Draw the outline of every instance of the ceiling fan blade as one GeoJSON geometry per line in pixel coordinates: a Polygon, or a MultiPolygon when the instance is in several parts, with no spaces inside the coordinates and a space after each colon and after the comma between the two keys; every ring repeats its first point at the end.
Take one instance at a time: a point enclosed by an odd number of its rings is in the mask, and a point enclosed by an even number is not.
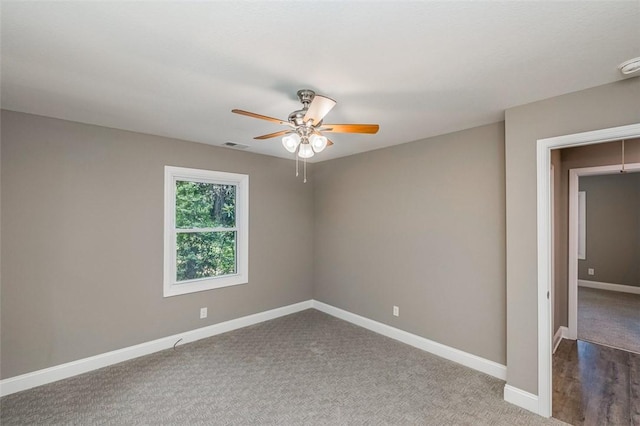
{"type": "Polygon", "coordinates": [[[232,112],[238,114],[247,116],[264,120],[273,122],[284,125],[288,125],[291,124],[287,121],[284,121],[279,119],[250,112],[242,110],[237,109],[233,109],[232,112]]]}
{"type": "Polygon", "coordinates": [[[272,138],[285,135],[293,132],[293,130],[284,130],[280,131],[255,137],[254,138],[254,139],[261,140],[272,138]]]}
{"type": "Polygon", "coordinates": [[[327,139],[327,146],[331,146],[335,144],[329,139],[327,139]]]}
{"type": "Polygon", "coordinates": [[[303,119],[305,123],[312,119],[314,125],[315,124],[320,123],[330,110],[335,106],[336,102],[332,99],[319,95],[315,95],[303,119]]]}
{"type": "Polygon", "coordinates": [[[373,134],[377,133],[379,129],[379,125],[375,124],[323,124],[319,129],[320,131],[325,132],[348,133],[362,133],[373,134]]]}

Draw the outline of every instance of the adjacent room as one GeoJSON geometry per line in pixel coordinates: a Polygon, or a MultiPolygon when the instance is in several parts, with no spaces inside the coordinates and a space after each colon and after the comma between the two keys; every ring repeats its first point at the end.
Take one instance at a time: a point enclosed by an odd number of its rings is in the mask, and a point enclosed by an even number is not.
{"type": "MultiPolygon", "coordinates": [[[[625,239],[640,241],[639,212],[605,211],[611,200],[592,205],[601,195],[631,202],[639,182],[640,142],[640,1],[544,2],[345,1],[0,2],[0,108],[0,421],[4,424],[424,424],[523,425],[585,423],[587,405],[598,406],[595,417],[640,425],[640,366],[628,362],[627,403],[606,404],[608,375],[582,393],[558,391],[558,353],[577,357],[579,344],[617,346],[589,333],[610,338],[618,329],[593,318],[603,305],[620,314],[627,299],[608,301],[602,283],[638,288],[640,250],[625,239]],[[583,238],[572,224],[582,197],[596,212],[587,211],[583,238]],[[596,177],[585,168],[622,166],[629,170],[596,177]],[[605,231],[594,219],[606,213],[617,231],[605,231]],[[621,180],[612,190],[597,178],[621,180]],[[556,414],[573,408],[570,420],[556,414]]],[[[640,323],[631,317],[624,326],[639,331],[640,323]]]]}
{"type": "Polygon", "coordinates": [[[558,190],[554,192],[555,240],[555,267],[554,295],[553,416],[571,424],[637,423],[637,369],[640,365],[640,296],[638,274],[640,262],[640,172],[640,139],[630,139],[555,150],[553,157],[554,170],[558,170],[558,190]]]}
{"type": "Polygon", "coordinates": [[[582,176],[579,180],[579,189],[585,198],[586,227],[585,231],[586,249],[583,257],[579,259],[578,282],[578,338],[616,348],[640,354],[640,174],[633,170],[609,175],[582,176]]]}

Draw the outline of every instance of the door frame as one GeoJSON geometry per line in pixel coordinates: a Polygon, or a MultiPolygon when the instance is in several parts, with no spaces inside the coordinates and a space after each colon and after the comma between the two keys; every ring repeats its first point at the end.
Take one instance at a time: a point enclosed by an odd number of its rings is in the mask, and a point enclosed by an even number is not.
{"type": "Polygon", "coordinates": [[[556,149],[601,143],[624,139],[640,138],[640,123],[549,138],[539,139],[536,146],[537,172],[537,259],[538,349],[538,414],[547,417],[551,417],[552,399],[551,361],[552,351],[552,337],[553,339],[550,297],[551,269],[551,245],[553,240],[551,235],[550,186],[550,176],[549,169],[551,162],[551,150],[556,149]]]}
{"type": "MultiPolygon", "coordinates": [[[[550,299],[549,297],[551,310],[550,314],[550,318],[552,330],[555,323],[555,307],[556,275],[555,277],[556,267],[555,255],[556,251],[555,232],[556,227],[555,212],[556,207],[555,194],[555,169],[554,164],[550,164],[550,178],[549,187],[550,195],[549,199],[550,205],[549,207],[550,211],[550,232],[551,236],[550,253],[550,299]]],[[[554,348],[552,346],[552,353],[554,348]]]]}

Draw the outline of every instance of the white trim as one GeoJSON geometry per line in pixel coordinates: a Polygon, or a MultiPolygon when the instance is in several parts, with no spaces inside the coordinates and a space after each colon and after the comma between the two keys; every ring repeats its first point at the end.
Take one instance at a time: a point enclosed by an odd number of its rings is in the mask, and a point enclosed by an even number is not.
{"type": "Polygon", "coordinates": [[[0,380],[0,396],[4,396],[101,368],[145,355],[171,348],[179,341],[180,345],[252,325],[312,308],[312,300],[298,303],[254,314],[162,338],[90,357],[9,378],[0,380]]]}
{"type": "Polygon", "coordinates": [[[506,380],[506,366],[448,346],[396,328],[341,309],[313,299],[312,307],[320,311],[393,339],[465,366],[482,372],[502,380],[506,380]]]}
{"type": "Polygon", "coordinates": [[[232,231],[237,232],[239,228],[235,227],[218,227],[214,228],[181,228],[175,229],[176,234],[185,233],[197,233],[218,232],[227,232],[232,231]]]}
{"type": "Polygon", "coordinates": [[[173,347],[179,340],[180,345],[252,325],[308,309],[313,308],[377,333],[465,366],[485,373],[502,380],[506,380],[506,366],[387,325],[349,312],[315,300],[306,301],[235,319],[109,352],[40,370],[9,378],[0,381],[0,397],[77,375],[173,347]]]}
{"type": "MultiPolygon", "coordinates": [[[[622,167],[621,163],[613,165],[569,169],[569,217],[568,236],[569,240],[568,265],[568,325],[570,338],[574,340],[577,339],[578,297],[577,291],[578,279],[579,239],[579,216],[580,212],[579,203],[579,178],[583,176],[592,176],[618,174],[622,167]]],[[[629,171],[635,171],[640,170],[640,163],[625,164],[625,169],[629,171]]]]}
{"type": "MultiPolygon", "coordinates": [[[[551,364],[552,314],[553,310],[550,306],[551,260],[551,246],[552,242],[551,229],[550,178],[548,170],[551,160],[550,149],[541,149],[545,144],[538,140],[537,151],[537,214],[538,226],[537,231],[538,287],[537,291],[538,309],[538,371],[550,372],[551,364]],[[540,226],[541,222],[545,226],[540,226]]],[[[551,417],[551,384],[550,377],[539,375],[538,386],[538,406],[535,412],[545,417],[551,417]],[[548,401],[548,405],[543,404],[548,401]]],[[[517,405],[533,403],[530,398],[524,398],[521,393],[509,391],[505,385],[505,399],[509,396],[517,405]]],[[[527,409],[532,408],[528,404],[527,409]]]]}
{"type": "MultiPolygon", "coordinates": [[[[552,353],[555,353],[558,347],[562,340],[563,339],[568,339],[568,328],[564,326],[560,326],[556,332],[553,339],[553,348],[552,353]]],[[[571,339],[574,340],[576,339],[571,339]]]]}
{"type": "Polygon", "coordinates": [[[163,296],[167,297],[230,286],[248,283],[249,277],[248,265],[249,203],[249,175],[170,166],[165,166],[164,181],[164,263],[163,296]],[[197,279],[176,283],[176,235],[180,232],[188,232],[193,230],[177,230],[175,226],[175,188],[177,180],[184,181],[230,184],[236,186],[236,226],[232,228],[199,228],[196,232],[223,231],[236,231],[236,273],[222,276],[197,279]]]}
{"type": "Polygon", "coordinates": [[[539,405],[539,400],[538,396],[522,390],[507,384],[504,388],[504,400],[512,404],[513,404],[537,414],[539,405]]]}
{"type": "Polygon", "coordinates": [[[557,349],[557,348],[560,343],[562,339],[562,331],[560,327],[559,327],[555,334],[553,338],[552,348],[552,353],[555,353],[557,349]]]}
{"type": "Polygon", "coordinates": [[[579,200],[578,196],[579,182],[578,177],[574,170],[569,170],[569,212],[568,235],[568,330],[570,338],[573,340],[577,339],[577,303],[572,303],[573,299],[577,301],[577,292],[576,287],[571,284],[577,280],[578,263],[579,241],[579,224],[577,219],[579,215],[579,200]],[[574,216],[576,220],[570,220],[574,216]]]}
{"type": "Polygon", "coordinates": [[[555,211],[556,207],[555,200],[555,168],[553,164],[550,164],[550,180],[549,184],[550,192],[550,236],[551,240],[550,267],[550,294],[551,318],[551,326],[553,327],[555,323],[555,307],[556,299],[555,295],[556,287],[556,283],[555,270],[556,272],[555,253],[556,247],[555,240],[555,211]]]}
{"type": "Polygon", "coordinates": [[[550,255],[551,251],[550,218],[550,195],[549,178],[550,150],[560,148],[599,143],[640,137],[640,123],[629,125],[538,140],[536,148],[537,174],[537,240],[538,314],[538,408],[537,413],[545,417],[550,417],[552,404],[551,379],[551,345],[553,333],[551,329],[551,312],[549,300],[546,293],[550,291],[550,255]]]}
{"type": "Polygon", "coordinates": [[[640,287],[625,285],[608,283],[600,282],[585,280],[578,280],[578,286],[583,287],[605,290],[635,294],[640,294],[640,287]]]}

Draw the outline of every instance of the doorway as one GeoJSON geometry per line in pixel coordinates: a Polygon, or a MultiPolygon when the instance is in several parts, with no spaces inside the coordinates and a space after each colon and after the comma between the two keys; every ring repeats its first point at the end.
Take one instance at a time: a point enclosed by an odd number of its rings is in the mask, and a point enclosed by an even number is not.
{"type": "MultiPolygon", "coordinates": [[[[553,385],[552,416],[571,424],[633,424],[634,413],[640,413],[640,401],[633,397],[634,385],[638,381],[640,354],[630,352],[640,344],[640,295],[620,292],[621,288],[636,291],[640,290],[639,265],[640,172],[640,164],[625,164],[625,173],[620,173],[623,165],[593,166],[620,159],[621,141],[568,148],[559,151],[564,178],[563,213],[566,217],[563,231],[565,264],[572,265],[566,270],[562,287],[564,300],[555,309],[563,312],[561,323],[570,326],[558,344],[552,358],[552,381],[553,385]]],[[[632,160],[638,161],[640,140],[627,140],[627,146],[633,148],[632,160]]]]}
{"type": "Polygon", "coordinates": [[[537,223],[538,299],[538,414],[550,418],[552,405],[552,309],[550,301],[551,285],[552,245],[553,237],[551,231],[551,193],[549,168],[551,163],[551,150],[555,149],[600,143],[640,137],[640,123],[630,125],[538,140],[537,145],[537,223]]]}
{"type": "MultiPolygon", "coordinates": [[[[598,336],[594,333],[590,333],[595,338],[586,338],[584,331],[579,336],[578,329],[578,304],[580,288],[591,288],[595,290],[607,290],[640,294],[640,287],[628,286],[624,279],[610,271],[608,274],[598,275],[595,268],[588,266],[596,266],[586,262],[585,242],[586,228],[580,229],[580,215],[586,211],[586,206],[581,206],[581,197],[583,203],[588,194],[580,190],[581,179],[592,179],[602,176],[607,180],[599,179],[600,184],[605,183],[618,185],[620,179],[628,180],[637,178],[640,171],[640,163],[626,164],[624,168],[627,173],[621,175],[622,165],[615,165],[569,169],[569,229],[568,276],[568,338],[575,340],[579,338],[626,350],[634,350],[618,343],[622,336],[598,336]],[[617,279],[610,279],[606,276],[616,275],[617,279]],[[584,271],[578,271],[586,268],[588,276],[584,271]]],[[[592,299],[602,299],[603,303],[616,303],[616,298],[610,297],[605,292],[601,295],[596,291],[581,291],[589,294],[588,302],[592,299]]],[[[595,322],[608,320],[595,308],[591,318],[595,322]]],[[[594,231],[603,232],[609,231],[593,227],[594,231]]],[[[608,250],[613,251],[616,247],[609,245],[608,250]]],[[[637,269],[633,281],[637,281],[637,269]]],[[[616,236],[607,236],[610,240],[616,236]]],[[[608,220],[616,219],[607,217],[608,220]]],[[[583,321],[588,319],[583,316],[583,321]]],[[[605,253],[600,254],[603,258],[605,253]]]]}

